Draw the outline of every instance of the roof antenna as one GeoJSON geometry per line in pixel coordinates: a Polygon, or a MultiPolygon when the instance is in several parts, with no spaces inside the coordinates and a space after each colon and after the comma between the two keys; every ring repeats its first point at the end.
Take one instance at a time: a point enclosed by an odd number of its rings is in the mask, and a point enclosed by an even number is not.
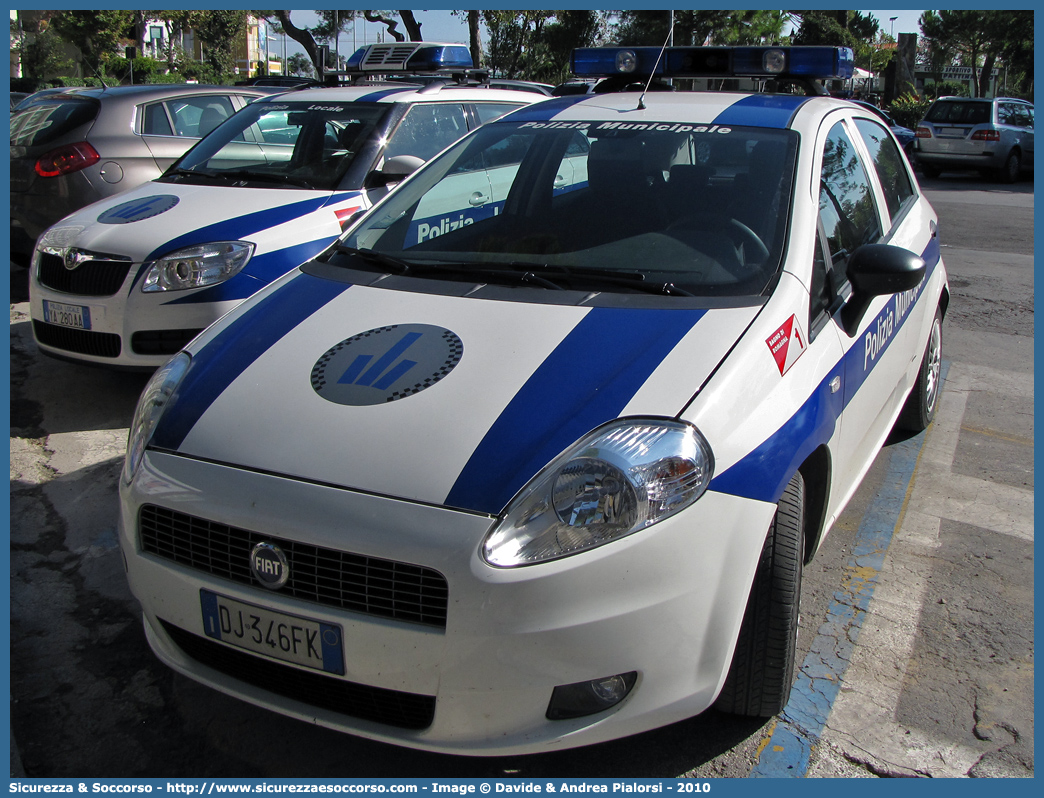
{"type": "Polygon", "coordinates": [[[640,95],[637,108],[639,110],[643,110],[647,107],[644,102],[644,96],[648,91],[658,66],[664,54],[664,52],[669,43],[673,41],[674,23],[673,10],[671,13],[671,21],[668,35],[658,55],[655,63],[645,87],[640,95]]]}

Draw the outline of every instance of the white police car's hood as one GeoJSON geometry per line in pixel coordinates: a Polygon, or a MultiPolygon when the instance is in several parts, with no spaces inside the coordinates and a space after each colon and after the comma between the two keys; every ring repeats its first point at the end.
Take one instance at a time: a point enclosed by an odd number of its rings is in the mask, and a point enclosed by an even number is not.
{"type": "Polygon", "coordinates": [[[328,205],[331,225],[336,232],[336,213],[344,204],[360,207],[359,192],[339,192],[150,182],[114,197],[91,204],[69,216],[45,232],[41,244],[61,247],[71,247],[130,258],[133,262],[144,262],[188,246],[216,241],[254,240],[261,231],[274,230],[328,205]]]}
{"type": "Polygon", "coordinates": [[[192,365],[153,438],[152,447],[238,466],[381,494],[494,514],[545,464],[589,430],[620,416],[675,416],[683,409],[756,314],[757,308],[651,310],[546,305],[415,293],[347,285],[298,273],[210,330],[193,349],[192,365]]]}

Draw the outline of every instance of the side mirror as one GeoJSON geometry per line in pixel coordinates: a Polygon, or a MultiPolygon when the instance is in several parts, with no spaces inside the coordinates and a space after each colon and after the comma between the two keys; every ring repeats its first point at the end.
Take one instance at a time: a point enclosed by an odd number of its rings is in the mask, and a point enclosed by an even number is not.
{"type": "Polygon", "coordinates": [[[897,246],[877,244],[869,244],[858,248],[850,257],[847,267],[847,276],[853,290],[852,295],[841,311],[841,322],[848,336],[854,336],[864,315],[874,297],[899,293],[915,289],[925,277],[926,265],[922,258],[910,251],[897,246]]]}
{"type": "Polygon", "coordinates": [[[384,164],[383,168],[370,173],[367,184],[372,187],[378,187],[400,182],[424,164],[424,160],[418,157],[409,155],[399,155],[388,159],[384,164]]]}

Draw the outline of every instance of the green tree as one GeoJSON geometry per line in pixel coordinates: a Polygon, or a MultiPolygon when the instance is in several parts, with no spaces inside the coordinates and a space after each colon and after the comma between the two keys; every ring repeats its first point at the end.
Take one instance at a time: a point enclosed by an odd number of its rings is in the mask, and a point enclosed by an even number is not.
{"type": "Polygon", "coordinates": [[[11,50],[18,56],[21,66],[23,79],[27,81],[26,85],[39,86],[45,82],[60,76],[68,75],[73,71],[74,64],[65,51],[65,42],[48,24],[46,20],[37,19],[28,24],[20,25],[13,21],[11,27],[11,50]]]}
{"type": "Polygon", "coordinates": [[[208,82],[220,83],[229,82],[234,73],[236,62],[236,44],[246,29],[248,11],[242,10],[203,10],[195,13],[191,20],[193,29],[202,47],[202,60],[205,67],[205,74],[201,77],[208,82]]]}
{"type": "Polygon", "coordinates": [[[573,48],[594,45],[604,36],[604,16],[598,12],[585,10],[490,10],[481,12],[488,34],[489,42],[484,63],[495,75],[509,78],[550,82],[559,82],[568,75],[569,56],[573,48]]]}
{"type": "Polygon", "coordinates": [[[998,60],[1022,74],[1032,76],[1033,28],[1033,11],[964,11],[942,10],[924,12],[920,21],[923,35],[937,52],[952,55],[964,65],[972,67],[976,72],[974,84],[975,96],[986,96],[989,92],[992,71],[998,60]]]}
{"type": "Polygon", "coordinates": [[[306,77],[314,77],[315,73],[313,65],[310,59],[305,55],[301,53],[294,53],[288,56],[286,67],[288,75],[292,75],[306,77]]]}
{"type": "Polygon", "coordinates": [[[134,12],[127,10],[63,10],[55,13],[51,20],[51,27],[67,42],[79,48],[86,73],[102,77],[106,75],[108,65],[113,59],[121,58],[120,43],[133,32],[134,12]]]}
{"type": "Polygon", "coordinates": [[[614,21],[613,41],[626,45],[662,45],[666,40],[673,21],[674,31],[673,40],[675,45],[701,45],[709,41],[714,44],[760,43],[767,40],[773,43],[778,42],[787,18],[787,12],[771,11],[700,10],[650,11],[618,11],[614,21]]]}

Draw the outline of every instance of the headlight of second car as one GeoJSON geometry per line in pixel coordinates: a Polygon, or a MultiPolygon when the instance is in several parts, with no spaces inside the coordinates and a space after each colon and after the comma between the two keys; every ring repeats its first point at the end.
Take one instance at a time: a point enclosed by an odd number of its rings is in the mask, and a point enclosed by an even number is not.
{"type": "Polygon", "coordinates": [[[632,419],[612,423],[589,434],[545,467],[510,503],[501,522],[486,536],[482,550],[484,560],[495,567],[509,567],[534,564],[575,554],[630,535],[676,513],[695,502],[707,488],[713,472],[713,457],[708,443],[695,427],[683,422],[655,419],[632,419]]]}
{"type": "Polygon", "coordinates": [[[136,408],[129,431],[127,449],[122,476],[124,483],[129,485],[142,461],[145,451],[160,420],[171,404],[174,394],[187,372],[191,359],[185,351],[175,356],[153,374],[143,391],[136,408]]]}
{"type": "Polygon", "coordinates": [[[178,250],[152,262],[146,274],[142,287],[142,292],[176,291],[213,285],[224,281],[241,271],[249,260],[254,250],[254,244],[241,241],[224,241],[198,245],[178,250]]]}

